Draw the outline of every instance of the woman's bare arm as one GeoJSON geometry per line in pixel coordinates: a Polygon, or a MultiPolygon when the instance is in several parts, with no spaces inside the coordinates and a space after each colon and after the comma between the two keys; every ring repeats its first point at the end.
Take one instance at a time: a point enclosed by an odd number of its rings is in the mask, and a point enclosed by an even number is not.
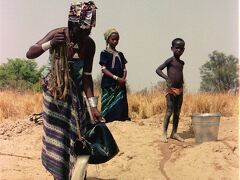
{"type": "Polygon", "coordinates": [[[44,53],[45,51],[42,46],[45,43],[49,41],[49,42],[51,46],[52,47],[56,46],[66,41],[66,36],[63,30],[63,28],[59,28],[51,31],[44,37],[35,44],[30,47],[26,54],[26,57],[30,59],[33,59],[38,57],[44,53]]]}

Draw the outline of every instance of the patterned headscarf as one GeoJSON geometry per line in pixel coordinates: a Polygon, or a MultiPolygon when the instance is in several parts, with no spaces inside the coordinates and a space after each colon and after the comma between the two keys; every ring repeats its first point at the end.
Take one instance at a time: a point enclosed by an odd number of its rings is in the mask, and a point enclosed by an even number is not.
{"type": "Polygon", "coordinates": [[[86,2],[76,2],[71,4],[70,8],[68,21],[73,22],[74,22],[78,23],[80,28],[83,29],[88,29],[92,27],[95,27],[96,23],[96,11],[97,7],[95,5],[93,1],[90,1],[86,2]]]}
{"type": "Polygon", "coordinates": [[[111,28],[109,29],[104,33],[104,37],[107,43],[109,37],[110,37],[112,33],[116,33],[119,34],[117,30],[115,28],[111,28]]]}

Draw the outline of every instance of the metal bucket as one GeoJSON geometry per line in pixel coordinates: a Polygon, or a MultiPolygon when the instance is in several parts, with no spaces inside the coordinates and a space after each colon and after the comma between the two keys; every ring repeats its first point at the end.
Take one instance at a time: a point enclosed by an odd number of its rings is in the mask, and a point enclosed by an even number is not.
{"type": "Polygon", "coordinates": [[[218,139],[218,135],[220,120],[221,114],[219,113],[205,113],[201,114],[192,114],[191,117],[192,121],[192,125],[195,136],[195,142],[197,143],[201,143],[207,141],[215,141],[218,139]]]}

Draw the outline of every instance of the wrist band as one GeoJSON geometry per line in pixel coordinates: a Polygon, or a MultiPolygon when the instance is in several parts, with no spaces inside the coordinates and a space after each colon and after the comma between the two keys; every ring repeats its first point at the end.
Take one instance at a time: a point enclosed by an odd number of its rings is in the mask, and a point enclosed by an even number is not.
{"type": "Polygon", "coordinates": [[[96,96],[92,97],[89,97],[88,100],[90,107],[97,107],[98,101],[98,97],[96,96]]]}
{"type": "Polygon", "coordinates": [[[102,70],[107,68],[104,66],[101,67],[102,70]]]}
{"type": "Polygon", "coordinates": [[[52,47],[50,41],[43,43],[41,46],[44,51],[45,51],[52,47]]]}
{"type": "Polygon", "coordinates": [[[85,72],[82,74],[90,76],[93,74],[90,72],[85,72]]]}
{"type": "Polygon", "coordinates": [[[113,79],[117,80],[119,77],[115,75],[113,75],[113,79]]]}

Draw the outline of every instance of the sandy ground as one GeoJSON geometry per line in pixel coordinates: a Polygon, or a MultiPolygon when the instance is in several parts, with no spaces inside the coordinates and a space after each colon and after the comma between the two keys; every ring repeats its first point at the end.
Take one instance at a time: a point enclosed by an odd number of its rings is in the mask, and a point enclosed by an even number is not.
{"type": "MultiPolygon", "coordinates": [[[[135,120],[131,122],[115,122],[108,124],[119,146],[120,151],[116,157],[105,164],[88,166],[88,180],[182,180],[235,180],[239,179],[239,157],[238,134],[238,117],[226,118],[221,118],[218,141],[205,142],[201,144],[195,144],[194,135],[190,127],[190,118],[180,119],[179,132],[185,139],[183,143],[170,139],[168,143],[164,143],[160,142],[161,129],[162,125],[159,116],[148,119],[140,120],[135,120]]],[[[6,121],[0,124],[0,180],[49,180],[53,179],[49,173],[42,167],[40,158],[41,148],[41,143],[42,125],[30,121],[28,119],[19,121],[6,121]]]]}

